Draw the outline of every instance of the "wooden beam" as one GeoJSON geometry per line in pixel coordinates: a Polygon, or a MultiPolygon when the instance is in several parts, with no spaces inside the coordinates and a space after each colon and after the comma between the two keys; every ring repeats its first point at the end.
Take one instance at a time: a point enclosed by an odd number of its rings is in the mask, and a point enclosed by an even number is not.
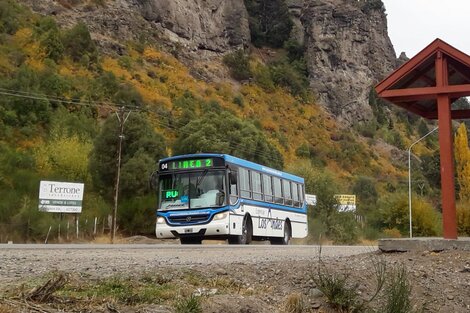
{"type": "MultiPolygon", "coordinates": [[[[470,119],[470,109],[466,109],[468,110],[451,110],[451,118],[454,119],[470,119]]],[[[434,112],[428,112],[428,117],[425,118],[432,119],[437,119],[438,117],[438,112],[436,111],[432,111],[434,112]]]]}
{"type": "Polygon", "coordinates": [[[387,99],[392,102],[416,101],[425,100],[436,99],[438,95],[448,95],[452,98],[459,98],[463,96],[470,96],[470,84],[466,84],[462,85],[457,85],[443,86],[429,87],[413,88],[403,89],[385,90],[378,95],[387,99]]]}

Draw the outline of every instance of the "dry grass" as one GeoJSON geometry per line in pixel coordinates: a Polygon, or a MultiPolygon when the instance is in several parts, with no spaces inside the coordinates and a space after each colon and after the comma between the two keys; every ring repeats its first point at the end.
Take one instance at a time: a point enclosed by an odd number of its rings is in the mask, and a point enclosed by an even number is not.
{"type": "Polygon", "coordinates": [[[304,298],[300,293],[292,293],[288,295],[284,305],[284,312],[287,313],[302,313],[306,311],[306,306],[304,298]]]}

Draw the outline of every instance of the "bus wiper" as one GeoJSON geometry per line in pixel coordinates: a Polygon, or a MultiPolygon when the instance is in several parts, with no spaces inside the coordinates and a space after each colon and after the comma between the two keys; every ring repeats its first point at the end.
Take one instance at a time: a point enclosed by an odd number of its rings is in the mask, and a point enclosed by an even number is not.
{"type": "Polygon", "coordinates": [[[202,183],[203,180],[208,172],[208,169],[205,169],[201,176],[199,176],[196,182],[196,190],[200,183],[202,183]]]}

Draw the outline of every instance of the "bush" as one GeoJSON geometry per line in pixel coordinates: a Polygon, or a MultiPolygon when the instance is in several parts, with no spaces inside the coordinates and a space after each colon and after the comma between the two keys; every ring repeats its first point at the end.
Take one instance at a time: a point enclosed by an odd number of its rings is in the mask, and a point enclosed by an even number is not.
{"type": "Polygon", "coordinates": [[[194,296],[196,295],[191,295],[191,296],[183,298],[180,297],[176,302],[174,307],[176,313],[202,313],[202,310],[200,297],[194,296]]]}
{"type": "Polygon", "coordinates": [[[306,311],[306,305],[305,301],[303,297],[300,293],[291,293],[293,294],[289,294],[286,300],[284,307],[284,312],[287,313],[302,313],[306,311]]]}
{"type": "MultiPolygon", "coordinates": [[[[391,194],[379,200],[378,204],[379,210],[379,221],[381,229],[398,229],[402,235],[409,235],[409,214],[408,193],[394,193],[396,194],[391,194]]],[[[412,206],[413,228],[413,234],[417,236],[438,236],[441,232],[440,214],[427,202],[423,198],[413,195],[412,206]]]]}
{"type": "Polygon", "coordinates": [[[92,63],[97,61],[98,54],[95,43],[91,38],[88,28],[84,23],[80,22],[66,32],[63,39],[63,43],[66,51],[71,57],[73,61],[77,62],[81,61],[84,56],[87,56],[92,63]]]}
{"type": "Polygon", "coordinates": [[[285,62],[277,62],[270,65],[270,70],[272,79],[276,85],[287,88],[293,95],[298,96],[305,100],[309,98],[309,83],[307,78],[306,69],[306,64],[302,61],[296,61],[291,63],[285,62]]]}
{"type": "Polygon", "coordinates": [[[386,262],[381,258],[371,258],[373,271],[376,284],[375,292],[367,299],[361,298],[361,293],[358,289],[358,284],[350,281],[350,276],[348,273],[340,274],[338,272],[329,270],[321,258],[321,249],[320,247],[318,266],[316,272],[312,274],[311,278],[315,283],[317,287],[326,297],[329,303],[334,308],[341,312],[348,312],[352,313],[369,312],[370,308],[369,305],[379,294],[382,290],[386,280],[386,262]]]}
{"type": "Polygon", "coordinates": [[[466,200],[468,201],[461,201],[457,203],[457,213],[458,231],[460,235],[469,236],[470,236],[470,201],[466,200]]]}
{"type": "Polygon", "coordinates": [[[385,288],[385,297],[386,301],[383,310],[380,312],[387,313],[406,313],[413,312],[411,301],[411,286],[410,282],[408,278],[408,273],[405,266],[402,264],[394,268],[393,268],[389,276],[388,282],[385,288]]]}
{"type": "Polygon", "coordinates": [[[231,76],[235,79],[240,81],[249,79],[253,76],[250,67],[248,54],[246,54],[244,50],[240,49],[235,52],[225,55],[223,59],[224,64],[229,67],[231,76]]]}

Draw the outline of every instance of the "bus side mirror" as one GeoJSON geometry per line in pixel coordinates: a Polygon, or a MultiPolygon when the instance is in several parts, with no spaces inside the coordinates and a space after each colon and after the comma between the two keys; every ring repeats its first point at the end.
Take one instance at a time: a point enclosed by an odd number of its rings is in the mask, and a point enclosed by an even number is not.
{"type": "Polygon", "coordinates": [[[236,185],[237,183],[237,172],[230,172],[229,175],[229,179],[230,185],[236,185]]]}

